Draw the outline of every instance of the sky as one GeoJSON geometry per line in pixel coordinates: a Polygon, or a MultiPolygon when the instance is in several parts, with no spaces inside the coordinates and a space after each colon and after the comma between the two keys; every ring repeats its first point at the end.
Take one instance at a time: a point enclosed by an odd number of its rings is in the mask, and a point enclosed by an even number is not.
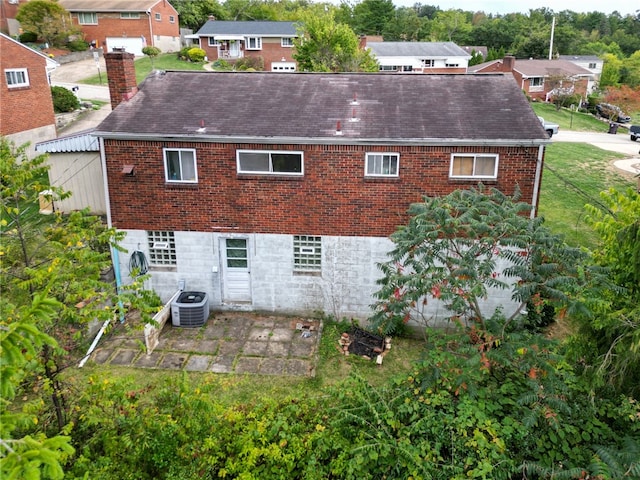
{"type": "Polygon", "coordinates": [[[607,14],[617,11],[623,16],[631,14],[640,9],[640,0],[615,0],[611,1],[595,0],[478,0],[392,0],[396,6],[412,6],[416,3],[438,6],[441,10],[458,9],[469,11],[483,11],[487,13],[497,13],[501,14],[518,12],[527,13],[530,9],[534,9],[546,7],[555,12],[566,10],[577,12],[591,12],[595,11],[607,14]]]}

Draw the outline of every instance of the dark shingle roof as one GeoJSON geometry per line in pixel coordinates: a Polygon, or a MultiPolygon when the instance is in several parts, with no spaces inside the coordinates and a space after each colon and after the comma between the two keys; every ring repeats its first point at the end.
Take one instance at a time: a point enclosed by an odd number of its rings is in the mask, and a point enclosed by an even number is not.
{"type": "Polygon", "coordinates": [[[99,136],[137,138],[195,137],[216,141],[250,141],[302,143],[445,143],[450,140],[473,143],[488,141],[493,143],[518,144],[546,143],[546,136],[536,116],[510,75],[421,75],[349,73],[345,74],[222,72],[185,72],[169,71],[150,75],[140,86],[139,92],[128,101],[120,104],[96,129],[99,136]],[[335,135],[337,122],[341,123],[342,136],[335,135]],[[206,132],[197,132],[203,124],[206,132]],[[358,105],[352,105],[355,96],[358,105]]]}
{"type": "Polygon", "coordinates": [[[453,42],[368,42],[367,46],[377,57],[388,56],[437,57],[470,57],[470,54],[461,48],[453,42]]]}
{"type": "Polygon", "coordinates": [[[247,35],[278,36],[296,36],[297,32],[295,22],[257,21],[226,21],[208,20],[195,35],[200,36],[207,36],[224,34],[247,35]]]}

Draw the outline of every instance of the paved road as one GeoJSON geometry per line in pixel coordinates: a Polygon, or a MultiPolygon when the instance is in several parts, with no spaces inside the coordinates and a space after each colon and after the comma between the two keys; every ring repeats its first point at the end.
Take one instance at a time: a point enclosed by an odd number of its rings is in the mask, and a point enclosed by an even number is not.
{"type": "Polygon", "coordinates": [[[54,70],[51,75],[51,81],[54,86],[62,86],[71,90],[74,87],[78,87],[77,94],[82,100],[91,100],[110,101],[109,91],[106,82],[106,69],[104,59],[100,56],[99,63],[100,67],[99,70],[94,59],[85,60],[63,64],[54,70]],[[104,82],[104,86],[92,85],[87,85],[79,83],[82,80],[96,75],[100,72],[104,82]]]}

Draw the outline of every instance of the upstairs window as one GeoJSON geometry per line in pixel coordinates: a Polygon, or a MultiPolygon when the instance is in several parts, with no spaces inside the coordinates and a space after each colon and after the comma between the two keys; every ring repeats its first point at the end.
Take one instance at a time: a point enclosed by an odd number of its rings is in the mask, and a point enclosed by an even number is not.
{"type": "Polygon", "coordinates": [[[597,66],[596,63],[589,63],[589,64],[588,68],[591,69],[596,69],[597,66]]]}
{"type": "Polygon", "coordinates": [[[6,69],[5,72],[6,81],[9,88],[28,87],[29,85],[29,80],[28,73],[27,69],[6,69]]]}
{"type": "Polygon", "coordinates": [[[307,272],[314,272],[321,271],[322,246],[321,237],[317,236],[300,235],[293,237],[293,249],[294,271],[307,272]]]}
{"type": "Polygon", "coordinates": [[[284,47],[293,47],[294,45],[294,39],[292,38],[281,38],[281,46],[284,47]]]}
{"type": "Polygon", "coordinates": [[[176,250],[174,232],[166,231],[147,231],[150,265],[155,266],[174,266],[177,264],[176,255],[176,250]]]}
{"type": "Polygon", "coordinates": [[[161,13],[155,13],[155,20],[157,21],[161,21],[162,17],[161,18],[161,13]]]}
{"type": "Polygon", "coordinates": [[[79,14],[78,12],[78,23],[82,25],[96,25],[98,24],[97,13],[93,12],[95,13],[80,12],[79,14]]]}
{"type": "Polygon", "coordinates": [[[194,149],[164,149],[165,176],[167,182],[197,183],[197,178],[196,157],[194,149]]]}
{"type": "Polygon", "coordinates": [[[173,24],[174,22],[175,24],[175,16],[171,15],[169,17],[169,22],[173,24]]]}
{"type": "Polygon", "coordinates": [[[498,159],[498,155],[486,154],[453,154],[451,158],[450,175],[451,178],[486,179],[493,179],[497,178],[498,159]]]}
{"type": "Polygon", "coordinates": [[[251,173],[270,174],[293,175],[303,175],[303,156],[302,152],[260,151],[237,151],[237,169],[238,173],[251,173]]]}
{"type": "Polygon", "coordinates": [[[120,18],[123,19],[138,19],[141,17],[140,16],[139,12],[121,12],[120,14],[120,18]]]}
{"type": "Polygon", "coordinates": [[[366,153],[366,167],[365,172],[366,176],[374,176],[397,177],[399,173],[399,153],[366,153]]]}
{"type": "Polygon", "coordinates": [[[249,50],[261,50],[262,46],[262,38],[260,37],[247,37],[246,42],[246,49],[249,50]]]}

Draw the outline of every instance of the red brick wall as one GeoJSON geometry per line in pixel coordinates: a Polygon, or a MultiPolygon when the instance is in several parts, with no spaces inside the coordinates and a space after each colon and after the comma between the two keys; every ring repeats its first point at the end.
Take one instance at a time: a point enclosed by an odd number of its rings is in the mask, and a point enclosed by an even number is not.
{"type": "Polygon", "coordinates": [[[0,135],[8,135],[49,125],[55,125],[55,117],[50,87],[46,72],[46,59],[28,48],[0,36],[0,74],[1,78],[0,97],[0,135]],[[6,81],[4,70],[14,68],[27,68],[29,83],[28,87],[9,88],[6,81]]]}
{"type": "Polygon", "coordinates": [[[102,47],[106,46],[106,37],[127,37],[131,38],[144,36],[148,45],[154,45],[156,35],[165,36],[180,37],[178,13],[167,1],[162,1],[152,8],[150,16],[143,12],[139,13],[139,19],[120,19],[120,12],[110,13],[97,11],[98,25],[79,25],[77,12],[72,14],[73,23],[81,28],[86,42],[97,41],[96,45],[102,47]],[[156,12],[161,14],[161,21],[154,20],[156,12]],[[170,15],[174,16],[174,23],[170,23],[170,15]]]}
{"type": "MultiPolygon", "coordinates": [[[[264,61],[264,71],[271,71],[271,64],[281,62],[283,57],[288,62],[294,62],[293,55],[295,49],[292,47],[281,47],[281,38],[262,38],[262,50],[246,50],[244,40],[241,47],[244,57],[251,57],[253,58],[262,57],[264,61]]],[[[218,57],[218,52],[217,47],[208,45],[208,38],[203,38],[200,38],[200,48],[204,49],[207,57],[209,61],[215,61],[218,57]]],[[[233,63],[235,59],[224,59],[233,63]]]]}
{"type": "Polygon", "coordinates": [[[477,181],[453,181],[448,178],[451,152],[500,153],[498,181],[484,183],[511,194],[518,183],[526,201],[531,202],[538,147],[402,147],[390,148],[355,146],[291,145],[280,147],[258,144],[174,143],[119,141],[106,139],[105,144],[113,225],[118,228],[127,229],[206,231],[231,231],[263,233],[360,236],[387,236],[407,220],[406,211],[410,204],[421,200],[423,195],[445,195],[457,189],[477,185],[477,181]],[[304,177],[290,177],[263,175],[237,175],[235,149],[284,150],[304,150],[304,177]],[[196,148],[198,185],[165,184],[162,147],[196,148]],[[365,152],[400,152],[400,178],[373,179],[364,177],[365,152]],[[123,165],[135,165],[135,176],[129,177],[122,173],[123,165]]]}
{"type": "Polygon", "coordinates": [[[135,55],[127,52],[109,52],[104,54],[105,63],[109,78],[109,90],[112,109],[115,109],[123,100],[128,95],[138,93],[134,62],[135,55]]]}

